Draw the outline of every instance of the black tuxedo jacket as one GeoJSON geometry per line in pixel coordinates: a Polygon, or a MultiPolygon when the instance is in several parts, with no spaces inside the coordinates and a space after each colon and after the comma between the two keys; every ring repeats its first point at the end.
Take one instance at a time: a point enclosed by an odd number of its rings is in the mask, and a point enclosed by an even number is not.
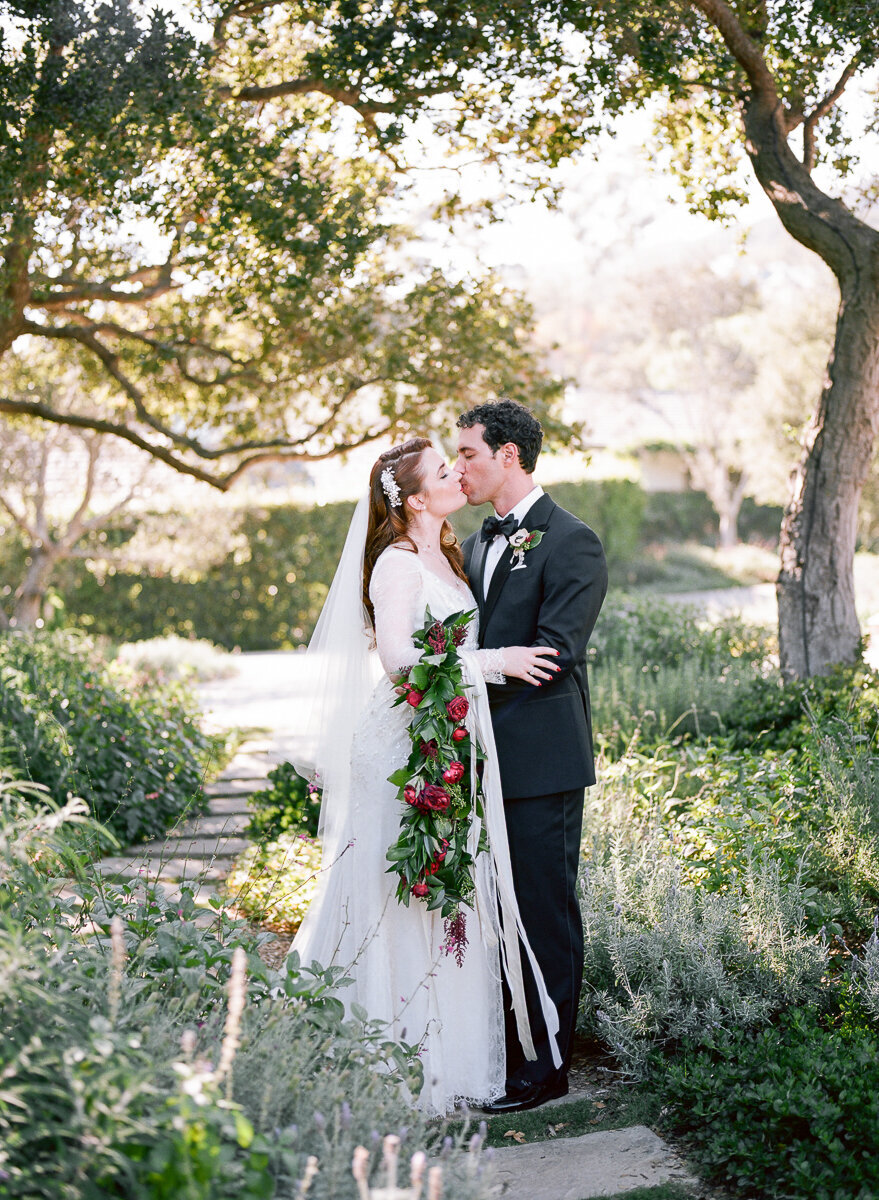
{"type": "Polygon", "coordinates": [[[595,532],[544,494],[527,513],[522,526],[529,531],[542,530],[542,541],[524,554],[524,566],[513,570],[513,552],[507,546],[492,575],[487,597],[482,594],[482,576],[487,545],[476,533],[463,544],[465,566],[479,605],[481,647],[496,648],[515,645],[547,645],[560,651],[556,661],[562,669],[551,682],[538,687],[510,677],[505,685],[488,685],[504,797],[523,798],[580,788],[595,783],[590,705],[585,650],[608,586],[604,550],[595,532]]]}

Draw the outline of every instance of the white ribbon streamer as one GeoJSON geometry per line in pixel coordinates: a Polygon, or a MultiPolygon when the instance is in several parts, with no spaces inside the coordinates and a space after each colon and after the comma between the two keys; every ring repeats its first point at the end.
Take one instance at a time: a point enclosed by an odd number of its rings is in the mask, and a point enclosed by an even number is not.
{"type": "MultiPolygon", "coordinates": [[[[525,1057],[532,1061],[537,1058],[528,1016],[519,944],[523,946],[534,976],[543,1017],[548,1032],[554,1066],[559,1070],[562,1062],[557,1040],[559,1025],[557,1010],[547,991],[543,976],[524,929],[514,888],[499,769],[485,681],[472,652],[459,650],[468,690],[470,706],[465,723],[473,743],[478,743],[485,753],[482,780],[484,819],[493,865],[497,900],[500,911],[500,922],[496,911],[479,915],[486,925],[496,932],[505,974],[512,998],[519,1038],[525,1057]]],[[[471,794],[475,794],[477,783],[477,757],[475,751],[471,756],[471,794]]]]}

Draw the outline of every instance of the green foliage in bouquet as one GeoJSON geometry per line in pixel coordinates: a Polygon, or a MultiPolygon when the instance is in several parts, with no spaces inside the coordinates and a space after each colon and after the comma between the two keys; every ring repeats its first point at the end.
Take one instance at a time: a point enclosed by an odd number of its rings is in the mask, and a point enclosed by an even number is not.
{"type": "MultiPolygon", "coordinates": [[[[435,620],[428,607],[424,627],[413,633],[413,641],[423,650],[417,663],[409,670],[396,704],[409,704],[414,712],[409,728],[412,750],[406,766],[389,776],[404,806],[400,835],[386,853],[391,864],[387,871],[398,873],[397,898],[407,907],[411,896],[425,901],[429,909],[439,909],[445,918],[456,918],[460,905],[472,903],[474,858],[467,849],[472,817],[483,818],[480,790],[471,791],[473,756],[483,757],[478,746],[474,747],[465,723],[469,708],[458,650],[474,611],[456,612],[442,621],[435,620]]],[[[478,851],[486,848],[485,833],[481,831],[478,851]]]]}

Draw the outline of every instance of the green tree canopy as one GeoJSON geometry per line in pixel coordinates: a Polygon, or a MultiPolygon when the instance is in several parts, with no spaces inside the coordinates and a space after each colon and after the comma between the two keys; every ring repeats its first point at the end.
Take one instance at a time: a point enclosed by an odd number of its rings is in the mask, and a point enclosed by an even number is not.
{"type": "Polygon", "coordinates": [[[193,7],[194,33],[169,16],[122,0],[4,0],[0,5],[0,353],[26,335],[84,349],[114,385],[118,403],[114,415],[82,403],[62,413],[41,397],[1,396],[0,411],[116,434],[198,478],[226,488],[248,464],[269,458],[321,458],[405,428],[445,422],[460,405],[502,393],[529,399],[553,434],[571,436],[552,411],[561,386],[540,370],[528,345],[531,311],[490,276],[456,279],[406,253],[410,232],[392,217],[402,178],[377,119],[391,109],[327,78],[307,76],[326,6],[247,3],[193,7]],[[279,88],[273,83],[280,68],[295,83],[279,88]]]}
{"type": "Polygon", "coordinates": [[[502,5],[486,0],[427,3],[342,0],[321,10],[320,43],[309,57],[308,74],[321,76],[331,87],[368,87],[370,97],[398,100],[383,136],[395,136],[404,103],[411,115],[433,112],[436,129],[492,159],[555,164],[629,109],[648,106],[658,114],[656,136],[647,151],[660,164],[665,160],[686,188],[691,207],[717,218],[745,199],[739,167],[747,161],[789,234],[828,263],[839,284],[842,302],[826,382],[808,430],[784,522],[778,590],[783,668],[788,675],[812,674],[857,657],[860,641],[852,573],[858,501],[869,468],[879,416],[879,236],[867,206],[877,197],[876,177],[861,178],[859,197],[851,179],[860,155],[874,144],[879,120],[875,70],[879,56],[879,28],[873,4],[863,0],[533,0],[502,5]]]}

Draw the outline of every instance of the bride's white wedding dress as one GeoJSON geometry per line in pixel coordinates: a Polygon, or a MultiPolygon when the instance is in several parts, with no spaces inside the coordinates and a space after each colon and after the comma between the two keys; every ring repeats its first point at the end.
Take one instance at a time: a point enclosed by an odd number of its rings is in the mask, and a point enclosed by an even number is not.
{"type": "Polygon", "coordinates": [[[418,1105],[430,1114],[448,1113],[460,1099],[476,1102],[494,1099],[504,1091],[505,1062],[500,953],[497,934],[498,876],[510,874],[505,834],[492,839],[492,849],[477,858],[475,909],[466,908],[468,944],[461,967],[444,950],[444,919],[413,897],[407,908],[395,899],[396,875],[387,873],[386,851],[398,836],[401,812],[396,788],[386,779],[409,759],[408,705],[393,706],[397,697],[389,677],[412,665],[419,654],[411,634],[423,626],[426,607],[440,620],[457,611],[475,610],[462,648],[466,674],[503,681],[503,650],[478,650],[476,602],[466,583],[434,574],[417,553],[391,546],[381,554],[371,578],[370,595],[375,611],[376,645],[384,672],[358,722],[352,743],[350,789],[336,860],[324,871],[320,889],[293,944],[302,961],[344,966],[355,982],[339,994],[349,1007],[353,1001],[387,1024],[389,1037],[419,1044],[425,1081],[418,1105]],[[507,856],[506,863],[496,861],[498,852],[507,856]]]}

